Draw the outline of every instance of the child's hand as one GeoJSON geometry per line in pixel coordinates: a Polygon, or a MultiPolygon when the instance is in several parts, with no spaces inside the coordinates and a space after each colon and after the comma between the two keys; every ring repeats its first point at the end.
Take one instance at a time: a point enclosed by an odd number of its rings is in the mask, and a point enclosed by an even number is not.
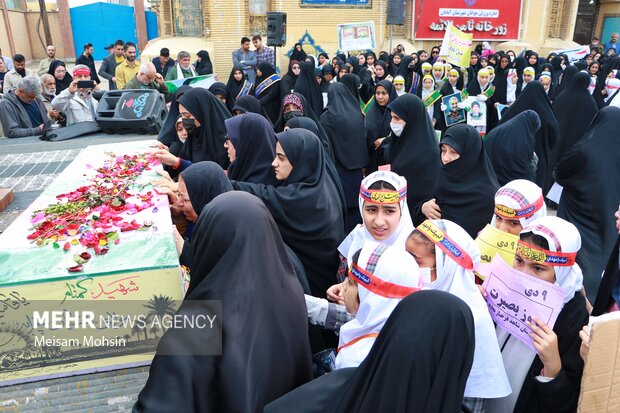
{"type": "Polygon", "coordinates": [[[560,372],[562,367],[559,353],[557,336],[549,326],[542,321],[535,317],[532,317],[532,322],[527,324],[534,331],[528,335],[533,339],[533,344],[544,366],[544,377],[555,378],[560,372]]]}
{"type": "Polygon", "coordinates": [[[327,295],[327,299],[330,301],[341,304],[344,304],[344,301],[341,296],[343,294],[344,290],[343,283],[339,283],[332,286],[328,289],[326,293],[327,295]]]}
{"type": "Polygon", "coordinates": [[[590,336],[590,330],[589,326],[584,326],[580,332],[579,331],[579,336],[582,340],[580,348],[580,355],[584,362],[585,362],[587,353],[589,348],[590,336]]]}

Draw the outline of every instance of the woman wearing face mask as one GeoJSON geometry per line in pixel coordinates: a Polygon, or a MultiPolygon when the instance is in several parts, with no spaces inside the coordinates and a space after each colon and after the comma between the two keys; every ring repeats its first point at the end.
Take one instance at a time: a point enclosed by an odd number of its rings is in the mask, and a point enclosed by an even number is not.
{"type": "Polygon", "coordinates": [[[170,167],[175,171],[182,171],[193,163],[204,161],[214,161],[224,169],[228,168],[229,162],[224,145],[226,133],[224,121],[232,116],[225,106],[208,90],[200,88],[190,88],[178,101],[178,107],[184,127],[187,131],[188,137],[180,152],[178,157],[163,149],[156,151],[155,155],[161,162],[170,167]]]}
{"type": "Polygon", "coordinates": [[[467,381],[464,396],[464,404],[473,412],[484,412],[487,400],[508,396],[511,390],[504,367],[500,350],[495,335],[494,326],[485,301],[475,283],[473,270],[480,262],[480,250],[472,238],[458,224],[445,220],[427,220],[411,233],[406,242],[406,249],[415,259],[425,280],[425,289],[445,291],[458,297],[468,304],[474,317],[476,343],[472,368],[467,381]],[[435,237],[440,234],[449,241],[454,249],[448,249],[435,237]]]}
{"type": "Polygon", "coordinates": [[[233,100],[233,104],[238,99],[243,96],[250,95],[253,91],[254,85],[245,78],[241,66],[234,66],[229,77],[228,82],[226,86],[233,100]]]}
{"type": "Polygon", "coordinates": [[[407,201],[410,211],[414,211],[417,205],[422,201],[430,198],[435,186],[440,167],[438,146],[434,130],[423,103],[421,99],[415,95],[409,93],[399,97],[393,102],[388,105],[392,118],[390,125],[392,132],[388,141],[388,152],[385,156],[387,162],[391,167],[392,171],[404,177],[409,181],[417,183],[409,189],[407,201]]]}
{"type": "Polygon", "coordinates": [[[421,203],[417,215],[418,219],[448,219],[455,222],[465,229],[472,238],[477,236],[478,232],[488,223],[488,215],[494,205],[494,195],[499,187],[494,171],[485,151],[479,133],[471,125],[459,124],[447,129],[440,142],[442,167],[438,175],[437,184],[432,195],[426,198],[426,202],[421,203]]]}
{"type": "Polygon", "coordinates": [[[267,62],[262,62],[256,66],[256,78],[255,95],[260,101],[271,122],[275,123],[277,119],[280,99],[280,79],[272,65],[267,62]]]}
{"type": "Polygon", "coordinates": [[[503,398],[490,400],[486,410],[494,412],[536,413],[543,412],[574,412],[577,408],[583,365],[579,352],[580,341],[578,333],[582,326],[588,323],[588,314],[584,298],[581,293],[583,277],[581,269],[574,261],[581,244],[581,238],[576,227],[560,218],[549,216],[535,220],[521,231],[513,268],[540,280],[540,282],[559,285],[564,293],[564,305],[553,310],[560,313],[552,329],[541,320],[532,317],[530,337],[536,350],[532,349],[500,327],[495,329],[513,394],[503,398]]]}
{"type": "Polygon", "coordinates": [[[387,105],[395,100],[397,96],[394,85],[386,80],[384,80],[377,83],[375,90],[375,98],[368,106],[365,119],[366,133],[366,142],[370,155],[369,163],[366,168],[368,173],[376,171],[379,165],[385,164],[382,144],[391,131],[390,127],[391,117],[390,111],[387,109],[387,105]]]}

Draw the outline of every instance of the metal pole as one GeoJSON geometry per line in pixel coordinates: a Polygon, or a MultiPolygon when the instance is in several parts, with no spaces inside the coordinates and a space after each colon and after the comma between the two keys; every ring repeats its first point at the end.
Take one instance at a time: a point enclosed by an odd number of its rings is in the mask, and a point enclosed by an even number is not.
{"type": "Polygon", "coordinates": [[[392,50],[392,45],[393,29],[393,25],[390,25],[390,33],[389,50],[391,52],[389,52],[391,55],[393,48],[392,50]]]}

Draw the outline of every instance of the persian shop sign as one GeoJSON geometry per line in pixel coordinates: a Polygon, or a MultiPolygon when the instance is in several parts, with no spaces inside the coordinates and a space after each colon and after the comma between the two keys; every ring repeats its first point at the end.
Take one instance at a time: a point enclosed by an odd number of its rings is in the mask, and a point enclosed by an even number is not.
{"type": "Polygon", "coordinates": [[[415,39],[420,40],[439,40],[443,39],[445,31],[448,25],[452,24],[461,31],[472,34],[475,41],[487,40],[496,41],[518,40],[520,19],[521,15],[522,0],[427,0],[423,2],[418,2],[414,5],[415,39]]]}

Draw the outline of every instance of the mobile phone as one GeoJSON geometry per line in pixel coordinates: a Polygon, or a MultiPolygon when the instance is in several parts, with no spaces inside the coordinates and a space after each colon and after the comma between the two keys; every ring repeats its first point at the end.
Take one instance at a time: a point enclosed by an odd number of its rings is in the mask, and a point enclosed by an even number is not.
{"type": "Polygon", "coordinates": [[[77,88],[80,89],[90,89],[94,88],[94,81],[92,80],[81,80],[77,82],[77,88]]]}

